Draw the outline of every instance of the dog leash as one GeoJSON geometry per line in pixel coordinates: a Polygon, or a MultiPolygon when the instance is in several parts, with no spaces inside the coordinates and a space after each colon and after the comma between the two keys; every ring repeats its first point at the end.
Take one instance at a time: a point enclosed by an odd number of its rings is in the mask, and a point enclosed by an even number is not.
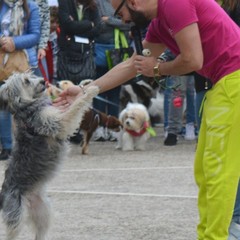
{"type": "MultiPolygon", "coordinates": [[[[47,75],[44,68],[41,60],[39,59],[38,65],[41,72],[43,76],[43,77],[47,84],[51,83],[50,82],[48,78],[47,79],[47,75]]],[[[98,96],[96,96],[95,99],[97,99],[101,101],[112,105],[116,107],[119,107],[119,105],[111,101],[105,99],[105,98],[98,96]]]]}
{"type": "Polygon", "coordinates": [[[47,79],[47,75],[42,63],[41,59],[39,59],[38,64],[40,70],[44,79],[47,84],[47,86],[50,82],[48,78],[47,79]]]}
{"type": "Polygon", "coordinates": [[[112,105],[116,107],[119,107],[119,105],[111,101],[105,99],[105,98],[98,96],[96,96],[95,99],[97,99],[101,101],[112,105]]]}

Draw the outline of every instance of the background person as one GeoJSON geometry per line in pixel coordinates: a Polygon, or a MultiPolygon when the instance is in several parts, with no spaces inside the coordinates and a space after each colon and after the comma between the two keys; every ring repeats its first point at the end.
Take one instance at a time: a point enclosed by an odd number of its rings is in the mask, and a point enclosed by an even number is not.
{"type": "MultiPolygon", "coordinates": [[[[115,49],[114,39],[114,29],[117,28],[125,33],[126,38],[129,35],[130,25],[122,22],[121,19],[114,17],[114,10],[109,0],[97,0],[97,6],[101,19],[102,25],[101,23],[102,28],[101,32],[95,39],[95,52],[96,74],[97,78],[98,78],[105,74],[109,70],[106,55],[106,50],[115,49]]],[[[100,99],[94,99],[93,104],[94,108],[109,115],[114,116],[118,118],[119,112],[120,97],[120,93],[121,87],[119,86],[115,88],[98,95],[110,103],[105,102],[100,99]]],[[[107,141],[105,140],[115,141],[116,139],[115,132],[111,131],[108,131],[102,127],[98,127],[93,137],[94,141],[107,141]]]]}
{"type": "Polygon", "coordinates": [[[58,38],[60,31],[59,27],[58,12],[58,6],[50,6],[50,34],[48,42],[48,46],[46,50],[46,58],[48,74],[48,78],[49,82],[54,83],[58,82],[57,81],[57,56],[59,51],[58,42],[58,38]]]}
{"type": "MultiPolygon", "coordinates": [[[[2,49],[7,52],[12,52],[16,49],[26,49],[29,61],[29,65],[33,68],[34,73],[37,74],[37,67],[38,63],[36,47],[39,41],[40,37],[40,22],[39,11],[38,7],[36,3],[25,0],[5,0],[0,2],[0,34],[2,37],[0,40],[0,44],[2,49]]],[[[0,156],[0,160],[7,160],[10,154],[11,154],[12,144],[11,115],[10,112],[0,110],[0,134],[2,149],[0,156]]]]}
{"type": "MultiPolygon", "coordinates": [[[[59,48],[57,70],[58,80],[70,80],[77,84],[83,79],[79,79],[80,73],[73,77],[74,74],[68,72],[68,69],[61,65],[60,69],[60,63],[63,64],[61,59],[68,58],[72,57],[75,60],[70,63],[74,63],[73,68],[81,66],[83,64],[81,56],[86,52],[90,52],[92,55],[89,55],[88,58],[93,58],[92,50],[92,42],[99,33],[101,28],[100,27],[100,19],[96,5],[95,0],[59,0],[59,6],[58,4],[59,12],[59,20],[60,34],[58,40],[59,48]]],[[[91,78],[92,74],[89,70],[89,76],[85,76],[84,79],[91,78]]],[[[75,69],[72,70],[75,72],[75,69]]]]}
{"type": "MultiPolygon", "coordinates": [[[[183,127],[184,105],[183,103],[186,98],[186,120],[185,131],[184,136],[186,140],[195,140],[195,96],[194,81],[194,77],[192,73],[180,76],[169,75],[171,76],[166,76],[165,80],[164,101],[164,124],[165,136],[164,145],[169,146],[176,146],[178,138],[177,135],[183,131],[183,127]],[[182,102],[179,106],[175,106],[174,101],[175,98],[181,98],[182,102]]],[[[165,62],[172,60],[176,57],[168,48],[164,53],[160,55],[159,59],[165,62]]]]}
{"type": "MultiPolygon", "coordinates": [[[[43,65],[45,73],[47,73],[46,58],[45,60],[46,54],[47,44],[49,39],[50,31],[50,14],[49,5],[47,0],[34,0],[34,2],[36,2],[39,8],[40,20],[41,25],[40,27],[41,33],[39,42],[38,47],[38,59],[43,65]]],[[[40,76],[44,75],[41,71],[41,69],[39,69],[39,74],[40,76]]]]}
{"type": "MultiPolygon", "coordinates": [[[[94,64],[93,47],[93,41],[95,37],[99,34],[100,30],[100,19],[95,0],[58,0],[58,10],[60,33],[58,37],[58,45],[59,49],[57,59],[57,80],[71,80],[75,84],[79,84],[81,80],[86,79],[91,79],[95,74],[95,69],[87,70],[84,62],[89,61],[94,64]],[[86,74],[83,79],[81,74],[82,69],[86,74]]],[[[78,144],[82,142],[82,136],[79,129],[77,130],[75,135],[70,137],[70,142],[78,144]]]]}

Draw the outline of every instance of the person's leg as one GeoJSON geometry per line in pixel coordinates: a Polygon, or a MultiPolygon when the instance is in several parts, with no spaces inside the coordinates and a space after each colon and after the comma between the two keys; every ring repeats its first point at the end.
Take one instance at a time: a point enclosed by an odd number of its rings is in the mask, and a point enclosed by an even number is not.
{"type": "Polygon", "coordinates": [[[118,119],[119,113],[120,96],[120,93],[121,87],[117,87],[113,89],[112,89],[108,91],[107,90],[108,101],[112,102],[110,103],[108,103],[107,106],[107,114],[113,116],[117,117],[118,119]]]}
{"type": "Polygon", "coordinates": [[[233,212],[240,172],[239,159],[240,152],[239,143],[240,130],[238,126],[240,115],[239,107],[240,103],[240,84],[239,80],[240,76],[240,71],[239,71],[220,80],[207,94],[203,115],[195,161],[195,178],[199,188],[199,196],[198,201],[200,220],[198,227],[198,240],[227,240],[228,236],[228,231],[233,212]]]}
{"type": "Polygon", "coordinates": [[[207,129],[205,117],[203,112],[203,114],[201,123],[201,127],[199,132],[199,136],[196,153],[194,166],[194,170],[195,180],[197,185],[199,189],[198,196],[199,221],[199,223],[197,227],[198,238],[196,239],[201,240],[205,240],[204,236],[207,222],[207,207],[206,209],[207,203],[206,180],[205,178],[203,164],[202,160],[203,160],[205,146],[206,144],[206,133],[207,129]]]}
{"type": "MultiPolygon", "coordinates": [[[[96,97],[93,101],[93,107],[98,110],[102,112],[106,113],[107,104],[103,101],[99,99],[96,99],[96,97]]],[[[96,68],[97,78],[101,77],[103,75],[108,71],[107,67],[103,67],[97,66],[96,68]]],[[[106,92],[104,93],[102,93],[98,95],[98,96],[102,98],[103,100],[107,98],[107,96],[106,92]]]]}
{"type": "MultiPolygon", "coordinates": [[[[99,111],[105,113],[107,113],[107,103],[103,100],[107,100],[108,98],[107,92],[105,92],[98,95],[98,97],[102,98],[102,100],[100,99],[94,98],[93,101],[93,107],[99,111]]],[[[99,126],[94,133],[92,137],[93,141],[105,141],[108,139],[108,135],[107,137],[106,132],[104,128],[105,127],[99,126]]],[[[97,78],[98,78],[105,74],[108,70],[108,68],[106,67],[101,66],[97,66],[96,68],[97,78]]]]}
{"type": "Polygon", "coordinates": [[[167,130],[168,126],[168,119],[169,111],[170,97],[172,93],[172,89],[171,88],[173,83],[172,82],[172,78],[168,76],[167,76],[165,80],[165,85],[166,89],[164,91],[164,129],[167,130]]]}
{"type": "Polygon", "coordinates": [[[0,134],[2,149],[2,151],[0,155],[0,160],[7,160],[11,152],[12,146],[12,123],[11,116],[10,112],[1,110],[0,113],[0,134]]]}
{"type": "Polygon", "coordinates": [[[186,91],[186,123],[195,123],[195,96],[196,96],[194,84],[194,76],[192,75],[186,76],[187,78],[186,82],[187,86],[186,91]]]}
{"type": "MultiPolygon", "coordinates": [[[[106,104],[107,108],[105,113],[108,115],[109,115],[113,116],[117,118],[119,117],[120,101],[120,93],[121,87],[117,87],[115,88],[110,90],[106,92],[105,91],[106,96],[106,100],[109,102],[106,104]]],[[[117,141],[118,139],[119,134],[109,129],[105,128],[104,131],[104,135],[106,140],[113,141],[117,141]]]]}
{"type": "Polygon", "coordinates": [[[179,85],[177,91],[172,91],[172,93],[170,96],[169,110],[168,121],[168,133],[167,137],[164,142],[164,145],[168,146],[172,146],[177,144],[177,135],[181,128],[182,124],[183,105],[177,108],[174,104],[174,99],[177,97],[181,97],[183,101],[184,100],[186,92],[186,76],[171,76],[172,85],[172,86],[176,86],[179,85]]]}
{"type": "Polygon", "coordinates": [[[188,77],[187,75],[187,80],[186,99],[186,118],[185,139],[188,140],[193,140],[196,138],[195,133],[195,93],[195,80],[193,75],[189,75],[188,77]]]}

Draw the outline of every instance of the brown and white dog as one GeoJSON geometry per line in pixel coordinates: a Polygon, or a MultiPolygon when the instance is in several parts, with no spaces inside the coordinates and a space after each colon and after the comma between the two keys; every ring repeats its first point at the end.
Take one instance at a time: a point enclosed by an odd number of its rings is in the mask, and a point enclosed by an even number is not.
{"type": "MultiPolygon", "coordinates": [[[[82,130],[84,137],[83,135],[82,150],[82,154],[88,154],[89,152],[89,143],[92,136],[95,131],[98,127],[99,126],[109,129],[113,131],[118,132],[121,130],[122,125],[118,118],[115,117],[104,113],[92,108],[88,108],[90,109],[84,114],[82,121],[80,124],[80,129],[82,130]]],[[[61,91],[66,89],[74,85],[71,81],[67,80],[63,80],[58,83],[58,87],[50,85],[50,86],[48,90],[50,95],[57,96],[58,96],[61,91]]],[[[83,85],[88,83],[92,80],[84,80],[84,81],[83,85]]]]}
{"type": "Polygon", "coordinates": [[[147,140],[149,139],[150,135],[148,131],[147,132],[149,125],[150,127],[150,122],[149,124],[150,118],[148,112],[146,108],[143,104],[135,103],[128,103],[127,107],[120,113],[119,119],[121,122],[123,126],[123,128],[120,135],[117,147],[118,149],[122,149],[124,151],[141,150],[145,150],[147,140]]]}
{"type": "Polygon", "coordinates": [[[121,130],[121,122],[115,117],[104,113],[92,108],[90,108],[85,114],[82,121],[80,125],[80,128],[84,134],[84,138],[82,146],[82,154],[88,154],[89,150],[89,142],[93,134],[98,127],[99,126],[109,129],[113,131],[118,132],[121,130]]]}

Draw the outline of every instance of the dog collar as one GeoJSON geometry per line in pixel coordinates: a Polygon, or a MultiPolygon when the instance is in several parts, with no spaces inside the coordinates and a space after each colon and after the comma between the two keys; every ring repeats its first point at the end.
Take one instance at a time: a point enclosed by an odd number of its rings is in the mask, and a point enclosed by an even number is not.
{"type": "Polygon", "coordinates": [[[149,127],[149,123],[148,122],[144,122],[142,129],[140,131],[136,131],[127,129],[126,130],[129,134],[135,137],[138,137],[142,135],[146,132],[148,127],[149,127]]]}
{"type": "Polygon", "coordinates": [[[142,135],[146,132],[146,128],[143,128],[138,132],[131,130],[126,129],[127,132],[131,135],[135,137],[138,137],[142,135]]]}

